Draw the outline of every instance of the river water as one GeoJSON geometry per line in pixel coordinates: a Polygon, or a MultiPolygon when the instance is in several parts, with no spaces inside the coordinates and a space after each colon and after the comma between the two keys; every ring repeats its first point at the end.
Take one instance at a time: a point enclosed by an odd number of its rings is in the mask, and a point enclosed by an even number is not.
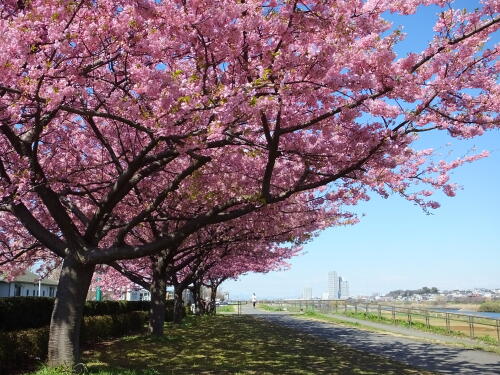
{"type": "Polygon", "coordinates": [[[446,312],[466,315],[470,315],[480,317],[491,318],[496,319],[500,319],[500,313],[492,312],[483,312],[469,311],[451,308],[433,308],[430,310],[440,312],[446,312]]]}

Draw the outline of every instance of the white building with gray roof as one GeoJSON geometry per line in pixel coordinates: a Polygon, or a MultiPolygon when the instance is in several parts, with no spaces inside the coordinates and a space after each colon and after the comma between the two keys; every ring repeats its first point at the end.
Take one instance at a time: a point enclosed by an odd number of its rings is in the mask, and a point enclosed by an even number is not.
{"type": "Polygon", "coordinates": [[[12,297],[21,296],[28,297],[26,296],[35,297],[56,297],[58,282],[49,278],[44,279],[40,279],[40,277],[32,272],[28,271],[12,280],[7,280],[0,275],[0,297],[12,297]]]}

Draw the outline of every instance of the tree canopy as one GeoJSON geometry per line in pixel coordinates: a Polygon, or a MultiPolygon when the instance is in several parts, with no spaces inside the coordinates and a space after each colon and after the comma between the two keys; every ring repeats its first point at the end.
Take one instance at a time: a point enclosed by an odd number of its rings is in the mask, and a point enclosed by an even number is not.
{"type": "Polygon", "coordinates": [[[77,306],[86,293],[96,265],[155,255],[180,245],[203,228],[241,218],[270,206],[284,208],[293,203],[319,211],[318,228],[338,222],[330,218],[351,218],[346,208],[368,198],[369,191],[385,196],[396,193],[428,210],[440,205],[429,197],[438,189],[453,197],[455,185],[449,181],[449,172],[460,165],[487,155],[482,153],[451,160],[436,160],[431,149],[420,150],[412,145],[418,137],[442,131],[456,138],[471,138],[499,126],[498,47],[485,48],[489,36],[499,28],[499,0],[484,0],[481,7],[471,12],[455,9],[447,0],[338,0],[334,1],[134,0],[10,0],[0,3],[0,31],[4,40],[0,54],[0,270],[13,274],[43,259],[48,265],[63,262],[55,312],[49,354],[52,363],[73,362],[77,351],[73,345],[79,329],[78,308],[72,309],[76,317],[62,321],[65,306],[77,306]],[[435,36],[426,48],[398,58],[393,48],[405,35],[384,19],[385,12],[412,14],[419,5],[445,5],[434,28],[435,36]],[[145,229],[155,234],[143,241],[145,229]]]}

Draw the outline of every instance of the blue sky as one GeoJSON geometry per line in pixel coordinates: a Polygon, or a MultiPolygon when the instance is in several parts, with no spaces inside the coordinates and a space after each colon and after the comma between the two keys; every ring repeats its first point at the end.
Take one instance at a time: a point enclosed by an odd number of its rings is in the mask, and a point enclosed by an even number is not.
{"type": "MultiPolygon", "coordinates": [[[[259,298],[285,297],[290,298],[299,297],[305,287],[312,287],[314,296],[320,297],[327,288],[328,271],[335,270],[350,282],[351,295],[370,295],[374,293],[384,293],[396,289],[415,289],[425,286],[435,286],[441,289],[484,287],[500,289],[500,131],[495,131],[470,141],[457,141],[439,134],[419,143],[423,147],[433,146],[445,155],[450,151],[458,157],[474,148],[479,151],[490,150],[490,157],[462,167],[453,173],[453,181],[464,187],[452,198],[436,195],[442,206],[431,215],[427,215],[419,208],[397,196],[386,199],[375,197],[357,207],[356,212],[365,215],[357,225],[326,230],[304,247],[304,254],[293,259],[290,270],[265,274],[251,274],[243,276],[237,281],[227,281],[220,287],[233,298],[248,298],[254,291],[259,298]]],[[[426,46],[432,35],[432,29],[439,7],[421,8],[417,14],[409,17],[388,16],[396,24],[403,24],[408,37],[397,49],[398,55],[404,55],[409,51],[419,51],[426,46]]],[[[455,2],[455,7],[472,9],[478,6],[479,0],[460,0],[455,2]]],[[[494,36],[493,42],[500,40],[498,31],[494,36]]]]}

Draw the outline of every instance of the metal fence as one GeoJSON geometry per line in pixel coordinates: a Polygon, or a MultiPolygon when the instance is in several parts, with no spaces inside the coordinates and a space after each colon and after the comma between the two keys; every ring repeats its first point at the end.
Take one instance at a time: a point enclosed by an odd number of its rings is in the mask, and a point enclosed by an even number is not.
{"type": "Polygon", "coordinates": [[[341,300],[286,300],[265,302],[277,310],[286,310],[292,312],[302,312],[313,311],[328,314],[338,314],[393,324],[401,324],[409,327],[432,330],[436,332],[456,334],[473,338],[479,338],[488,342],[500,344],[500,319],[475,316],[451,312],[441,312],[423,308],[409,307],[341,300]]]}
{"type": "Polygon", "coordinates": [[[229,301],[228,303],[221,305],[217,306],[218,309],[222,308],[225,306],[234,306],[234,311],[230,312],[232,313],[236,313],[237,315],[241,315],[242,311],[242,305],[246,304],[249,302],[247,301],[229,301]]]}

